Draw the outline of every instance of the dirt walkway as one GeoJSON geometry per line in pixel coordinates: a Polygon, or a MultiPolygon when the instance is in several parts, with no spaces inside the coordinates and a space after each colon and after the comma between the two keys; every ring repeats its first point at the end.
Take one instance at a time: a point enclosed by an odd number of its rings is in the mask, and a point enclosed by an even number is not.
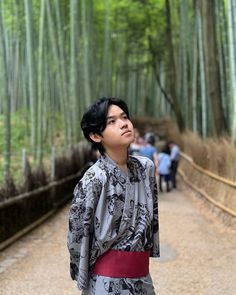
{"type": "MultiPolygon", "coordinates": [[[[197,201],[182,192],[173,192],[160,195],[160,217],[161,259],[151,260],[151,270],[157,294],[164,295],[176,294],[181,295],[231,295],[236,294],[236,234],[225,230],[224,226],[214,222],[203,214],[197,201]]],[[[66,246],[67,216],[69,206],[67,206],[41,226],[4,251],[0,252],[0,295],[79,295],[80,293],[77,289],[74,282],[70,279],[68,267],[68,254],[66,246]]]]}

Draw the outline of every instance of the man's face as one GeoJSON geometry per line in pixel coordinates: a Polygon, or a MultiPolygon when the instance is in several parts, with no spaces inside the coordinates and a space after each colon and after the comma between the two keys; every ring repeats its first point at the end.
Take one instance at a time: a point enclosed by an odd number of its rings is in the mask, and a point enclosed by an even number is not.
{"type": "Polygon", "coordinates": [[[101,143],[102,143],[106,151],[107,150],[122,147],[127,147],[131,144],[130,143],[134,141],[134,131],[133,126],[131,122],[128,118],[126,114],[121,108],[115,105],[111,105],[108,110],[106,125],[106,127],[102,133],[101,143]]]}

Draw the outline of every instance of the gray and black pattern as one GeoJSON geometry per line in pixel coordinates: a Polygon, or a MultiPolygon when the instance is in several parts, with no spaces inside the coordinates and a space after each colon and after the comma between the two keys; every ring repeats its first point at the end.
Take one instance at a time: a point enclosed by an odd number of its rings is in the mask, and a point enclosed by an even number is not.
{"type": "Polygon", "coordinates": [[[130,172],[127,173],[121,170],[108,155],[103,155],[84,175],[75,188],[72,204],[69,215],[68,246],[70,254],[70,267],[72,279],[76,280],[79,288],[83,290],[83,295],[103,295],[107,294],[122,295],[136,295],[144,294],[151,295],[155,294],[152,282],[150,275],[142,278],[133,279],[123,278],[112,278],[95,275],[92,270],[97,258],[108,250],[113,249],[128,251],[140,251],[151,250],[151,257],[159,257],[159,234],[158,213],[157,190],[153,162],[147,158],[135,156],[129,156],[127,164],[130,172]]]}

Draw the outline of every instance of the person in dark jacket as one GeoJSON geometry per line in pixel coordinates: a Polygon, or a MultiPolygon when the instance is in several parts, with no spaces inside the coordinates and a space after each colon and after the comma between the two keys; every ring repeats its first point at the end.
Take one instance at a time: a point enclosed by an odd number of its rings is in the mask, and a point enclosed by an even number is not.
{"type": "Polygon", "coordinates": [[[180,158],[180,149],[178,145],[173,141],[169,141],[168,143],[168,147],[170,148],[171,168],[171,178],[172,186],[174,189],[177,188],[176,177],[177,172],[178,168],[178,166],[180,158]]]}

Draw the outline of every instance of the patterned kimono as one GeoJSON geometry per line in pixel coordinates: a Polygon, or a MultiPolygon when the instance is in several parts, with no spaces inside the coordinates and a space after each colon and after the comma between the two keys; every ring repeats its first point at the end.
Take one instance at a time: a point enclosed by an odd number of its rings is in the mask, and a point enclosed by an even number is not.
{"type": "Polygon", "coordinates": [[[159,232],[158,215],[157,188],[155,178],[155,171],[153,162],[147,158],[138,156],[129,156],[127,162],[128,172],[121,170],[118,166],[109,156],[105,154],[90,168],[86,172],[75,188],[74,192],[74,196],[69,216],[68,247],[70,254],[70,267],[72,279],[77,281],[78,288],[81,289],[84,295],[103,295],[107,294],[112,295],[151,295],[155,294],[152,280],[149,274],[147,276],[138,278],[114,278],[93,274],[93,267],[98,257],[110,249],[125,251],[143,251],[150,250],[150,257],[159,257],[159,232]]]}

